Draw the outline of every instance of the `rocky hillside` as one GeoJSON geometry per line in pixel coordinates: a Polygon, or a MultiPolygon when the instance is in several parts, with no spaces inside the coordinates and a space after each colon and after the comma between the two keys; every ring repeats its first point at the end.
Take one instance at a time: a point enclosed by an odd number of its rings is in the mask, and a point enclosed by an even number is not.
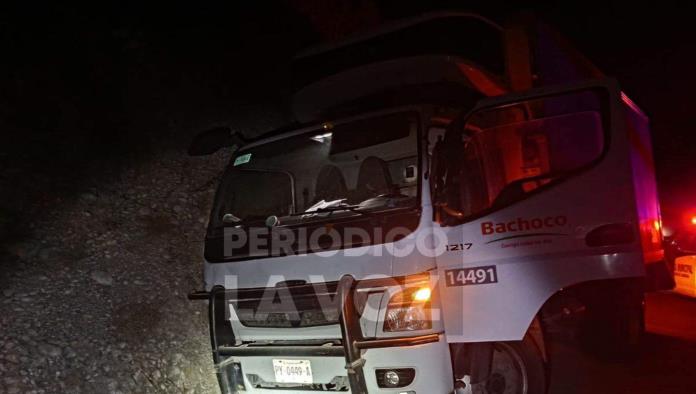
{"type": "MultiPolygon", "coordinates": [[[[207,158],[190,158],[180,151],[169,150],[152,155],[147,161],[134,163],[108,176],[96,173],[74,185],[63,185],[68,192],[48,195],[48,201],[33,201],[40,206],[31,216],[5,215],[5,223],[15,220],[30,221],[14,227],[0,257],[0,393],[101,393],[162,392],[201,393],[218,392],[211,361],[205,304],[187,301],[186,292],[202,287],[201,253],[205,224],[216,181],[228,157],[223,153],[207,158]]],[[[2,186],[6,195],[12,190],[26,193],[28,188],[14,188],[6,179],[2,186]]],[[[49,184],[57,180],[39,177],[35,181],[49,184]]]]}

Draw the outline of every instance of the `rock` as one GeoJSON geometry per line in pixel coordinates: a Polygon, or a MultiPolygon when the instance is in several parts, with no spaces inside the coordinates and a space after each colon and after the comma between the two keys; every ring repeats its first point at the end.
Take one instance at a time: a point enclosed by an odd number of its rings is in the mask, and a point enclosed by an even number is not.
{"type": "Polygon", "coordinates": [[[66,359],[72,359],[76,357],[77,355],[74,350],[70,347],[67,347],[64,351],[64,355],[66,359]]]}
{"type": "Polygon", "coordinates": [[[29,242],[23,242],[10,245],[7,249],[7,251],[23,260],[27,260],[35,256],[37,252],[38,247],[35,243],[29,242]]]}
{"type": "Polygon", "coordinates": [[[10,394],[20,393],[22,392],[21,381],[18,379],[12,377],[8,377],[4,379],[5,388],[7,393],[10,394]]]}
{"type": "Polygon", "coordinates": [[[175,353],[173,356],[173,362],[174,364],[178,364],[182,362],[184,359],[184,355],[181,353],[175,353]]]}
{"type": "Polygon", "coordinates": [[[91,278],[96,282],[102,285],[109,286],[113,285],[113,280],[112,276],[107,273],[103,271],[98,270],[94,270],[90,275],[91,278]]]}
{"type": "Polygon", "coordinates": [[[43,354],[49,357],[53,358],[60,357],[63,353],[61,348],[57,346],[50,344],[43,344],[39,347],[39,351],[43,354]]]}
{"type": "Polygon", "coordinates": [[[88,192],[81,194],[80,198],[83,200],[90,202],[92,202],[96,201],[98,197],[94,193],[88,192]]]}
{"type": "Polygon", "coordinates": [[[138,215],[143,216],[147,216],[151,214],[151,210],[149,208],[145,207],[141,207],[138,211],[138,215]]]}
{"type": "Polygon", "coordinates": [[[11,289],[3,289],[2,294],[6,297],[12,297],[12,296],[14,293],[15,292],[11,289]]]}
{"type": "Polygon", "coordinates": [[[52,248],[43,248],[39,250],[37,255],[38,257],[41,261],[45,261],[49,260],[49,259],[53,253],[53,252],[52,248]]]}
{"type": "Polygon", "coordinates": [[[15,354],[11,353],[5,355],[5,360],[6,360],[11,363],[16,364],[20,363],[19,362],[19,357],[15,354]]]}
{"type": "Polygon", "coordinates": [[[182,371],[176,366],[174,365],[170,367],[168,371],[168,376],[172,378],[178,378],[182,373],[182,371]]]}

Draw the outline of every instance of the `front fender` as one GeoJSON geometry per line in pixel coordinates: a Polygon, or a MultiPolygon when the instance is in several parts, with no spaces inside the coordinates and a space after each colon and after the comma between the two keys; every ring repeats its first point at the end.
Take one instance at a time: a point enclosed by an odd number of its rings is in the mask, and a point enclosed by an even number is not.
{"type": "Polygon", "coordinates": [[[643,265],[636,262],[642,260],[641,252],[627,252],[598,255],[570,256],[559,254],[512,258],[485,262],[480,265],[495,266],[497,273],[497,283],[462,286],[449,286],[445,278],[445,268],[438,271],[438,285],[441,295],[442,309],[447,341],[451,343],[462,342],[514,341],[522,339],[543,305],[560,290],[581,283],[599,280],[625,278],[641,278],[644,274],[643,265]]]}

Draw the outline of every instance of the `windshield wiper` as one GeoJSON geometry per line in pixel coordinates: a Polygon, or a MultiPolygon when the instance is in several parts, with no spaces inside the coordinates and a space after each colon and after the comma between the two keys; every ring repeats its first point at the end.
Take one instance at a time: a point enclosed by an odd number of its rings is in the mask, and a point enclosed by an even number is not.
{"type": "Polygon", "coordinates": [[[314,214],[323,213],[331,213],[339,211],[348,211],[357,213],[364,216],[374,216],[373,212],[368,212],[358,209],[362,206],[358,205],[351,205],[345,204],[343,205],[339,205],[320,208],[315,209],[311,211],[297,212],[286,215],[289,216],[303,216],[305,215],[310,216],[314,214]]]}
{"type": "Polygon", "coordinates": [[[330,207],[320,208],[310,212],[305,212],[305,214],[320,213],[332,213],[338,211],[348,211],[358,213],[365,216],[371,216],[375,215],[371,212],[364,211],[360,209],[362,207],[359,205],[349,205],[345,205],[331,206],[330,207]]]}

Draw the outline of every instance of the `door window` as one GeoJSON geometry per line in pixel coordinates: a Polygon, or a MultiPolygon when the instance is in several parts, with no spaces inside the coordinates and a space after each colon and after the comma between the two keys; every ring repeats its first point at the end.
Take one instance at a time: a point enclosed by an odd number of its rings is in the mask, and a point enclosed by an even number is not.
{"type": "Polygon", "coordinates": [[[437,198],[448,207],[447,212],[457,212],[458,218],[470,217],[492,209],[498,209],[525,198],[529,193],[581,170],[599,159],[605,147],[604,123],[601,97],[593,90],[532,100],[478,112],[449,130],[440,149],[446,163],[439,166],[443,195],[437,198]]]}

